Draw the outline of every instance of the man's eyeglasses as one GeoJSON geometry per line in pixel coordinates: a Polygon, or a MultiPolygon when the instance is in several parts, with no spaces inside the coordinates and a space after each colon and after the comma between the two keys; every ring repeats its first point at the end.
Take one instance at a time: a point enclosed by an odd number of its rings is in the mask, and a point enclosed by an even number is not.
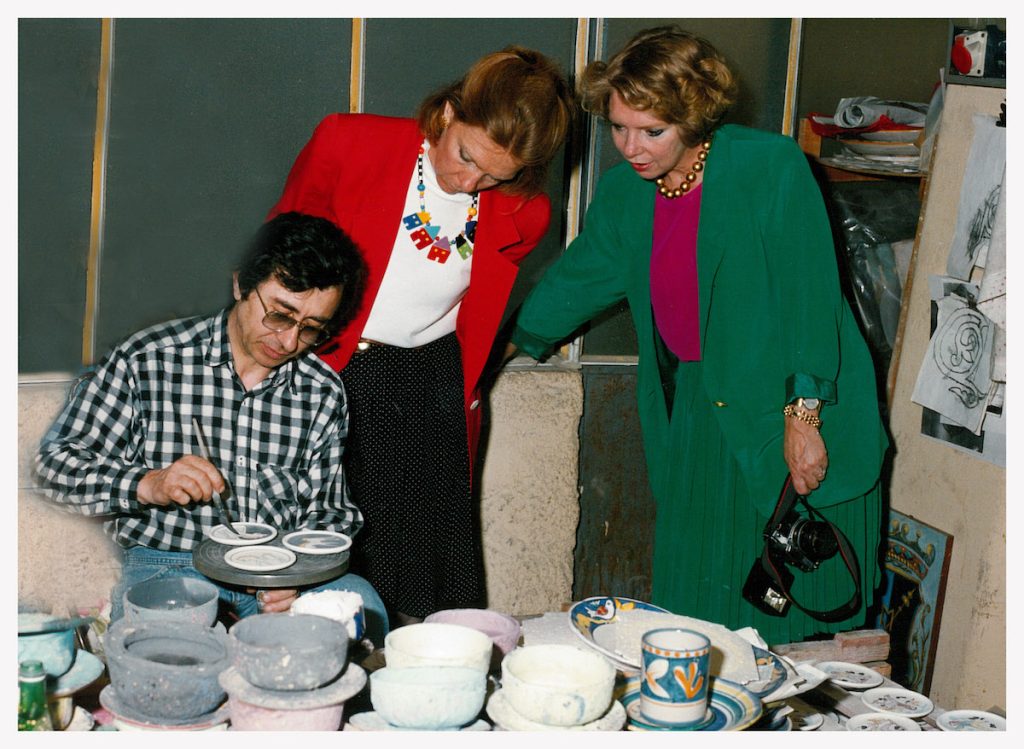
{"type": "Polygon", "coordinates": [[[257,288],[253,288],[266,314],[261,322],[268,329],[275,332],[282,332],[298,325],[299,327],[298,337],[301,342],[309,346],[316,346],[328,339],[328,332],[321,326],[300,323],[285,313],[268,309],[257,288]]]}

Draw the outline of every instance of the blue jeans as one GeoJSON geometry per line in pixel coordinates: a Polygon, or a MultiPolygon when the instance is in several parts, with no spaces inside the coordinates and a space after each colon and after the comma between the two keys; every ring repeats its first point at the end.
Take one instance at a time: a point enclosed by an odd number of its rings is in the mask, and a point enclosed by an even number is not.
{"type": "MultiPolygon", "coordinates": [[[[159,577],[188,576],[206,580],[217,586],[221,603],[241,618],[259,613],[259,605],[254,595],[246,592],[242,587],[227,587],[207,578],[194,568],[191,552],[178,552],[164,551],[141,546],[124,549],[121,578],[111,593],[111,622],[123,617],[123,595],[130,587],[141,582],[159,577]]],[[[368,581],[354,574],[346,574],[340,577],[301,591],[347,590],[358,593],[363,600],[367,636],[377,648],[382,647],[384,636],[389,632],[389,624],[385,606],[379,595],[368,581]]]]}

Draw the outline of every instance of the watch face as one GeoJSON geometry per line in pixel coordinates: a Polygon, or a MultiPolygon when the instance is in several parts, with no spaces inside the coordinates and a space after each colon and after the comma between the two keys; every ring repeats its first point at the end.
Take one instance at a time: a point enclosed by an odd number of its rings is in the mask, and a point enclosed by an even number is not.
{"type": "Polygon", "coordinates": [[[797,401],[797,405],[809,410],[816,410],[820,404],[820,400],[816,398],[799,398],[797,401]]]}

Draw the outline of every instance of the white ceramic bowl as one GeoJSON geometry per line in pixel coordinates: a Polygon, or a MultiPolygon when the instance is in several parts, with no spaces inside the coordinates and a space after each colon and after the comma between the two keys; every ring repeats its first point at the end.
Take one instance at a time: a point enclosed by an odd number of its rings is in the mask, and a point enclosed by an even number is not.
{"type": "Polygon", "coordinates": [[[521,625],[516,619],[503,613],[490,609],[464,608],[443,610],[429,615],[423,621],[427,623],[446,623],[467,626],[482,632],[491,638],[504,656],[517,646],[521,631],[521,625]]]}
{"type": "Polygon", "coordinates": [[[385,667],[370,674],[370,696],[374,710],[392,726],[423,730],[440,730],[457,728],[468,724],[478,717],[483,705],[486,691],[486,674],[475,668],[445,667],[417,667],[405,668],[385,667]]]}
{"type": "Polygon", "coordinates": [[[390,667],[440,666],[474,668],[486,674],[490,666],[493,643],[489,637],[474,629],[460,625],[424,622],[401,627],[387,633],[384,646],[386,664],[390,667]]]}
{"type": "Polygon", "coordinates": [[[508,654],[502,661],[502,692],[514,710],[522,716],[534,722],[555,726],[573,726],[594,721],[607,712],[611,704],[616,670],[603,656],[568,645],[551,644],[520,647],[508,654]]]}

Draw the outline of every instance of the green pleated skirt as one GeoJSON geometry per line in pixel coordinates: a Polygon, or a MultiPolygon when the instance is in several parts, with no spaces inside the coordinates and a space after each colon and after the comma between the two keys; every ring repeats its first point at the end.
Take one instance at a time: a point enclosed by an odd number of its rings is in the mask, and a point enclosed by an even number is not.
{"type": "MultiPolygon", "coordinates": [[[[727,446],[702,383],[701,362],[681,362],[679,366],[671,424],[670,459],[661,475],[651,477],[657,507],[652,586],[652,602],[673,612],[723,624],[731,629],[753,626],[770,645],[801,641],[811,636],[873,626],[865,621],[866,611],[882,578],[878,552],[882,534],[882,502],[878,483],[868,494],[818,510],[846,535],[858,558],[862,590],[860,611],[847,619],[833,623],[819,622],[792,605],[784,618],[764,614],[741,597],[744,583],[763,546],[762,533],[768,518],[756,513],[739,468],[727,446]]],[[[805,608],[824,612],[848,601],[855,587],[839,553],[808,574],[790,566],[795,578],[791,592],[805,608]]],[[[780,475],[778,480],[780,492],[786,475],[780,475]]]]}

